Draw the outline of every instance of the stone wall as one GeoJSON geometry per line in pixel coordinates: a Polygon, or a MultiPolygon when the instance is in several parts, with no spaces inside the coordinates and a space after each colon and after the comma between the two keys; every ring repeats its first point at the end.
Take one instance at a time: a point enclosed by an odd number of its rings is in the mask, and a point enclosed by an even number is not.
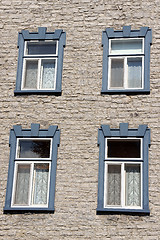
{"type": "Polygon", "coordinates": [[[1,0],[0,9],[0,50],[0,126],[0,215],[0,239],[12,240],[27,239],[40,239],[44,240],[53,239],[57,240],[62,239],[70,240],[81,239],[112,239],[116,240],[123,239],[143,239],[158,240],[160,235],[160,166],[159,162],[160,156],[160,83],[159,79],[160,73],[160,25],[159,21],[160,9],[160,1],[156,0],[151,1],[143,0],[116,0],[93,0],[1,0]],[[130,128],[136,128],[141,124],[147,124],[151,131],[151,145],[149,153],[149,194],[150,216],[114,215],[96,215],[98,178],[98,161],[99,149],[97,145],[98,128],[103,124],[108,124],[113,128],[118,128],[120,122],[128,122],[130,128]],[[21,124],[23,128],[30,128],[30,123],[40,123],[42,129],[52,125],[58,125],[61,132],[60,146],[58,150],[55,204],[55,214],[3,214],[7,180],[9,157],[9,132],[13,125],[21,124]],[[131,29],[138,29],[142,26],[147,26],[153,29],[153,44],[151,48],[151,72],[150,76],[151,82],[151,91],[149,95],[101,95],[102,73],[102,32],[107,26],[116,29],[121,29],[125,25],[131,25],[131,29]],[[38,27],[47,27],[47,31],[53,31],[57,29],[63,29],[66,33],[66,47],[64,51],[62,90],[62,96],[34,95],[14,96],[18,56],[17,43],[18,31],[24,29],[37,32],[38,27]]]}

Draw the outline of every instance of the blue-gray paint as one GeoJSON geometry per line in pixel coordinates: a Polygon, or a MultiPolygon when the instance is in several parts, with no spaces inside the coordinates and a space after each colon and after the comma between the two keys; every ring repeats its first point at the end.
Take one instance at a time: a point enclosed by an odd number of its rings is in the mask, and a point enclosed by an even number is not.
{"type": "Polygon", "coordinates": [[[22,129],[21,125],[14,125],[13,127],[16,137],[22,137],[23,136],[22,129]]]}
{"type": "Polygon", "coordinates": [[[104,136],[106,137],[110,137],[111,135],[110,126],[108,125],[103,125],[101,126],[104,136]]]}
{"type": "Polygon", "coordinates": [[[14,161],[16,153],[16,136],[14,131],[13,128],[10,132],[10,154],[8,170],[7,187],[6,191],[5,206],[4,210],[7,209],[9,209],[11,206],[12,188],[13,188],[14,167],[15,167],[14,161]]]}
{"type": "Polygon", "coordinates": [[[104,163],[105,153],[105,139],[103,134],[102,129],[99,129],[98,137],[99,139],[98,138],[99,152],[99,166],[98,183],[98,193],[97,200],[98,204],[97,208],[103,208],[104,202],[104,174],[101,173],[104,173],[104,167],[105,161],[104,163]]]}
{"type": "Polygon", "coordinates": [[[8,173],[7,185],[6,196],[5,202],[4,213],[14,213],[33,212],[38,212],[36,213],[45,212],[54,212],[55,185],[56,181],[56,175],[57,157],[58,147],[60,143],[60,131],[56,125],[54,126],[50,126],[49,129],[39,129],[40,124],[31,124],[31,129],[22,129],[21,126],[14,126],[14,127],[10,132],[10,138],[9,142],[10,148],[10,155],[8,173]],[[17,137],[29,138],[30,137],[41,137],[48,138],[52,137],[53,138],[52,145],[51,168],[50,177],[50,182],[49,199],[48,208],[25,207],[25,208],[20,207],[16,207],[16,208],[11,207],[11,202],[12,194],[14,171],[15,164],[16,148],[17,137]],[[20,132],[22,132],[22,135],[20,135],[20,132]]]}
{"type": "Polygon", "coordinates": [[[102,82],[102,86],[101,93],[104,94],[149,94],[150,92],[150,47],[152,43],[152,30],[147,27],[141,27],[140,30],[131,30],[131,26],[125,26],[124,25],[123,30],[115,30],[115,32],[113,28],[106,28],[106,30],[102,32],[102,36],[103,56],[103,65],[102,82]],[[138,38],[143,36],[144,40],[144,88],[142,89],[130,89],[114,90],[108,89],[108,72],[109,46],[109,39],[124,38],[138,38]]]}
{"type": "Polygon", "coordinates": [[[39,133],[40,124],[33,124],[32,122],[31,127],[31,136],[34,137],[38,137],[39,133]]]}
{"type": "Polygon", "coordinates": [[[113,38],[114,36],[114,29],[112,28],[106,28],[106,31],[108,38],[113,38]]]}
{"type": "Polygon", "coordinates": [[[110,208],[106,209],[102,208],[97,208],[96,211],[97,215],[101,215],[114,214],[120,214],[135,215],[148,215],[150,214],[150,210],[140,209],[130,209],[128,212],[128,209],[114,208],[110,208]]]}
{"type": "Polygon", "coordinates": [[[62,78],[63,62],[63,52],[64,52],[63,50],[65,46],[66,39],[66,35],[64,32],[61,36],[61,41],[59,41],[58,55],[57,68],[57,74],[56,89],[57,91],[61,92],[62,84],[62,78]]]}
{"type": "MultiPolygon", "coordinates": [[[[54,39],[58,39],[59,40],[61,35],[63,32],[64,31],[60,29],[56,29],[58,30],[55,30],[54,37],[54,39]]],[[[65,43],[64,44],[65,46],[65,43]]]]}
{"type": "Polygon", "coordinates": [[[137,133],[137,137],[144,137],[147,127],[147,125],[139,125],[137,133]]]}
{"type": "Polygon", "coordinates": [[[4,213],[7,214],[16,214],[31,213],[37,213],[35,214],[41,213],[39,214],[44,213],[54,213],[55,209],[53,208],[38,208],[34,207],[36,208],[31,207],[29,208],[24,208],[26,207],[19,209],[21,208],[16,207],[16,208],[7,207],[9,208],[4,208],[4,213]]]}
{"type": "MultiPolygon", "coordinates": [[[[110,130],[109,125],[102,125],[100,129],[98,131],[98,135],[99,157],[99,163],[98,184],[98,195],[97,210],[97,214],[112,214],[117,213],[132,214],[149,214],[150,212],[149,207],[149,203],[148,182],[148,151],[150,144],[150,129],[147,128],[147,125],[139,125],[138,129],[128,129],[128,123],[120,123],[120,128],[118,129],[111,129],[110,130]],[[129,137],[135,137],[139,138],[139,137],[143,138],[143,158],[141,161],[143,162],[143,166],[142,170],[143,174],[143,184],[142,188],[143,190],[142,205],[142,209],[128,209],[118,208],[120,209],[114,208],[104,208],[104,177],[105,171],[104,173],[105,155],[105,138],[106,136],[107,138],[109,133],[109,137],[122,137],[122,136],[129,137]]],[[[141,162],[138,160],[132,160],[135,162],[141,162]]],[[[127,161],[127,160],[123,160],[119,159],[119,161],[127,161]]],[[[132,161],[129,160],[131,163],[132,161]]]]}
{"type": "Polygon", "coordinates": [[[30,34],[28,30],[22,30],[21,32],[24,40],[29,40],[30,38],[30,34]]]}
{"type": "Polygon", "coordinates": [[[147,27],[141,27],[139,33],[139,37],[145,37],[149,28],[147,27]]]}
{"type": "Polygon", "coordinates": [[[30,32],[27,30],[22,30],[18,35],[18,46],[19,50],[18,57],[17,74],[16,81],[16,87],[14,93],[15,95],[30,94],[48,94],[61,95],[62,87],[62,80],[63,60],[64,49],[66,42],[66,33],[62,31],[64,30],[58,29],[54,31],[56,32],[46,32],[48,28],[43,27],[39,27],[37,32],[30,32]],[[24,49],[25,44],[23,43],[28,40],[58,40],[58,48],[57,67],[56,86],[56,90],[21,90],[22,74],[23,69],[24,49]]]}
{"type": "Polygon", "coordinates": [[[123,26],[123,37],[130,37],[131,27],[132,26],[123,26]]]}
{"type": "Polygon", "coordinates": [[[106,90],[108,87],[108,80],[107,82],[108,76],[108,61],[109,47],[109,43],[108,38],[106,32],[103,32],[102,34],[102,38],[103,54],[103,65],[102,80],[103,80],[102,83],[102,92],[106,92],[106,90]]]}
{"type": "Polygon", "coordinates": [[[123,137],[127,137],[128,135],[128,123],[120,123],[119,128],[120,126],[120,136],[123,137]]]}
{"type": "Polygon", "coordinates": [[[40,40],[45,40],[45,37],[47,29],[46,27],[38,27],[38,36],[40,40]]]}
{"type": "Polygon", "coordinates": [[[21,88],[22,75],[23,65],[24,49],[24,40],[22,34],[19,34],[18,37],[18,46],[19,50],[18,55],[17,70],[16,85],[16,90],[20,90],[21,88]]]}
{"type": "Polygon", "coordinates": [[[49,137],[53,137],[57,129],[57,126],[50,126],[48,130],[47,135],[49,137]]]}

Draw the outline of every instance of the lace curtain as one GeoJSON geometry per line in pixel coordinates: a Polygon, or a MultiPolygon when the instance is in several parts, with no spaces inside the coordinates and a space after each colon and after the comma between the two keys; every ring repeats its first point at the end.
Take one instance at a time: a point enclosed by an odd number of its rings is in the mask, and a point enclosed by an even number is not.
{"type": "Polygon", "coordinates": [[[128,165],[126,167],[126,205],[129,206],[140,206],[141,192],[141,183],[140,170],[140,166],[136,166],[128,165]]]}
{"type": "Polygon", "coordinates": [[[38,61],[26,61],[26,70],[25,81],[24,88],[31,89],[37,89],[37,82],[38,66],[38,61]]]}
{"type": "Polygon", "coordinates": [[[33,204],[47,204],[47,200],[48,186],[48,178],[49,168],[49,164],[36,164],[35,167],[35,180],[34,191],[33,204]]]}
{"type": "MultiPolygon", "coordinates": [[[[140,169],[140,165],[132,165],[126,164],[125,167],[125,175],[126,173],[125,180],[126,178],[125,185],[125,206],[140,206],[141,204],[141,180],[140,169]]],[[[108,172],[107,191],[107,205],[113,205],[113,206],[117,205],[121,205],[121,165],[108,165],[108,172]]]]}
{"type": "MultiPolygon", "coordinates": [[[[55,87],[55,60],[43,60],[42,63],[43,70],[42,73],[42,88],[45,89],[54,89],[55,87]]],[[[26,68],[25,79],[24,88],[29,89],[37,89],[37,85],[38,69],[38,61],[39,60],[35,61],[31,60],[33,61],[26,61],[26,68]]]]}
{"type": "Polygon", "coordinates": [[[53,61],[43,61],[43,67],[42,82],[42,88],[45,89],[52,89],[54,88],[55,80],[55,60],[51,60],[53,61]]]}
{"type": "Polygon", "coordinates": [[[120,205],[121,203],[121,166],[119,165],[108,165],[108,186],[107,201],[107,205],[120,205]]]}
{"type": "MultiPolygon", "coordinates": [[[[47,204],[48,183],[49,168],[49,165],[48,163],[46,164],[35,164],[34,167],[34,175],[33,179],[31,192],[32,198],[31,202],[33,202],[33,204],[47,204]]],[[[30,167],[31,165],[27,164],[29,165],[18,164],[17,179],[16,184],[16,188],[14,204],[25,205],[31,204],[28,201],[29,196],[30,178],[30,167]]]]}
{"type": "Polygon", "coordinates": [[[111,62],[111,87],[123,87],[123,83],[124,69],[124,59],[112,59],[111,62]]]}
{"type": "Polygon", "coordinates": [[[142,87],[142,59],[140,58],[132,58],[128,59],[128,87],[131,88],[138,88],[142,87]]]}
{"type": "Polygon", "coordinates": [[[28,204],[29,186],[30,170],[30,165],[20,165],[19,163],[18,167],[17,176],[16,187],[15,200],[14,202],[15,204],[26,205],[28,204]]]}

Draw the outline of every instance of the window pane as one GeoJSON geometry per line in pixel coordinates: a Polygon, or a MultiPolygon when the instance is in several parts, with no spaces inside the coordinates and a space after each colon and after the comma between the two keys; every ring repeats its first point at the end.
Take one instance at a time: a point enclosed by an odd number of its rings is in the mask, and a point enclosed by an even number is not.
{"type": "Polygon", "coordinates": [[[46,55],[50,54],[51,55],[56,54],[56,43],[54,42],[28,42],[27,45],[27,50],[28,50],[27,54],[30,55],[46,55]]]}
{"type": "Polygon", "coordinates": [[[25,79],[24,88],[31,89],[37,89],[37,79],[38,65],[38,61],[26,61],[26,66],[25,79]]]}
{"type": "Polygon", "coordinates": [[[45,89],[43,88],[51,89],[55,88],[55,60],[43,60],[42,63],[42,70],[43,68],[42,77],[42,88],[45,89]]]}
{"type": "Polygon", "coordinates": [[[128,60],[127,58],[128,70],[128,87],[131,88],[141,88],[142,86],[142,58],[129,58],[128,60]]]}
{"type": "Polygon", "coordinates": [[[129,164],[125,166],[126,174],[126,205],[129,206],[140,206],[141,204],[141,178],[140,169],[140,165],[133,165],[129,164]]]}
{"type": "Polygon", "coordinates": [[[121,203],[121,166],[119,165],[108,165],[108,173],[107,190],[107,205],[120,205],[121,203]]]}
{"type": "Polygon", "coordinates": [[[30,166],[29,164],[27,165],[18,164],[18,167],[16,179],[16,188],[15,195],[14,204],[24,205],[28,205],[29,188],[30,171],[30,166]]]}
{"type": "Polygon", "coordinates": [[[110,82],[111,87],[123,87],[123,83],[124,69],[124,59],[111,59],[111,84],[110,82]]]}
{"type": "Polygon", "coordinates": [[[47,204],[48,185],[49,165],[49,164],[35,164],[34,171],[34,183],[33,190],[34,194],[33,199],[33,204],[47,204]]]}
{"type": "Polygon", "coordinates": [[[107,139],[107,157],[112,158],[140,158],[141,156],[141,140],[139,139],[132,139],[134,140],[128,139],[107,139]]]}
{"type": "Polygon", "coordinates": [[[124,39],[122,40],[112,40],[111,43],[111,54],[129,54],[134,53],[132,54],[139,53],[143,53],[142,44],[142,39],[124,39]]]}
{"type": "Polygon", "coordinates": [[[18,158],[49,158],[50,156],[50,140],[19,140],[18,158]]]}

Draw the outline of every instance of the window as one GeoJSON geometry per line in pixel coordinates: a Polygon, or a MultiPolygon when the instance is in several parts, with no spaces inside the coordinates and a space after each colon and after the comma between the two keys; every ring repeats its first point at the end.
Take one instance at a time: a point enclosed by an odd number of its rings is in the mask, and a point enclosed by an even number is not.
{"type": "Polygon", "coordinates": [[[46,32],[46,28],[39,28],[37,33],[30,33],[26,30],[23,30],[19,35],[18,45],[19,49],[19,55],[17,73],[17,77],[15,94],[26,94],[30,93],[42,94],[46,93],[57,94],[61,94],[62,69],[63,65],[63,49],[65,45],[65,33],[61,30],[56,30],[54,33],[50,32],[46,32]]]}
{"type": "Polygon", "coordinates": [[[103,51],[103,66],[102,89],[102,93],[130,93],[135,92],[140,93],[146,93],[150,91],[149,75],[150,71],[150,47],[152,39],[152,33],[150,28],[143,27],[139,30],[131,30],[130,26],[125,26],[122,31],[115,31],[111,28],[107,28],[103,33],[102,37],[103,51]]]}
{"type": "Polygon", "coordinates": [[[150,143],[150,131],[146,125],[140,125],[138,129],[128,129],[128,124],[120,124],[120,129],[112,129],[107,125],[102,125],[99,131],[98,143],[100,148],[99,161],[98,200],[97,214],[113,212],[118,213],[118,212],[129,213],[144,213],[149,214],[148,185],[148,147],[150,143]]]}
{"type": "Polygon", "coordinates": [[[29,211],[42,212],[54,212],[55,179],[56,171],[57,149],[58,144],[59,146],[59,137],[60,133],[57,126],[52,126],[47,130],[40,130],[38,124],[31,124],[31,130],[22,130],[20,126],[16,126],[11,130],[10,139],[10,144],[11,150],[9,166],[6,200],[4,212],[25,212],[29,211]]]}

